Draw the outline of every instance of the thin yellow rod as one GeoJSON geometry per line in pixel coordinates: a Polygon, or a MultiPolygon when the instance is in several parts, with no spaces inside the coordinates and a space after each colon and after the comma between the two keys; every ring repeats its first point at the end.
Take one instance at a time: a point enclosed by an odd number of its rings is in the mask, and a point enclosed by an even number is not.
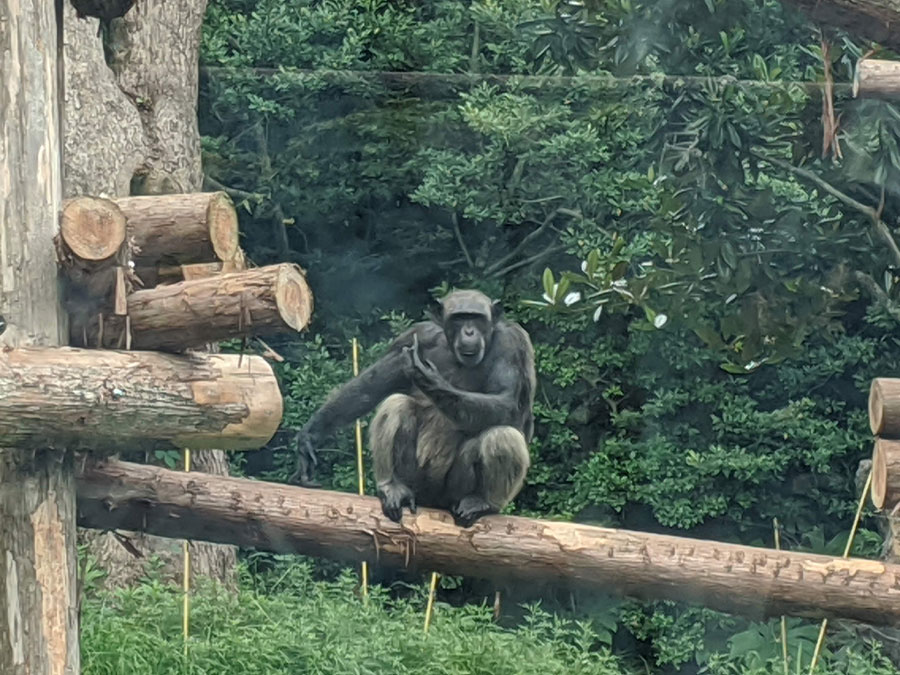
{"type": "MultiPolygon", "coordinates": [[[[849,557],[861,517],[862,512],[871,487],[872,477],[872,471],[870,469],[861,495],[858,504],[850,534],[847,541],[843,555],[845,559],[849,557]]],[[[815,649],[809,671],[810,675],[814,672],[824,643],[828,620],[823,619],[820,629],[815,649]]]]}
{"type": "MultiPolygon", "coordinates": [[[[781,637],[784,675],[789,675],[789,662],[787,638],[786,617],[782,614],[780,621],[781,637]]],[[[777,518],[773,518],[774,536],[774,541],[776,550],[781,550],[780,543],[780,533],[777,518]]]]}
{"type": "MultiPolygon", "coordinates": [[[[364,495],[365,486],[364,477],[363,452],[362,429],[360,420],[357,419],[355,423],[355,435],[357,454],[358,490],[359,495],[364,495]]],[[[359,348],[357,339],[353,337],[352,344],[352,351],[353,373],[354,377],[359,376],[359,348]]],[[[368,594],[368,572],[367,561],[361,562],[361,584],[362,594],[365,598],[368,594]]]]}
{"type": "Polygon", "coordinates": [[[431,578],[428,601],[427,603],[424,627],[424,632],[427,634],[429,630],[433,613],[433,607],[438,577],[437,573],[433,571],[431,578]]]}
{"type": "MultiPolygon", "coordinates": [[[[190,561],[189,542],[184,539],[183,546],[183,627],[184,653],[186,657],[188,652],[189,628],[190,604],[190,561]]],[[[191,457],[189,449],[184,449],[184,468],[185,472],[190,472],[190,467],[191,457]]]]}

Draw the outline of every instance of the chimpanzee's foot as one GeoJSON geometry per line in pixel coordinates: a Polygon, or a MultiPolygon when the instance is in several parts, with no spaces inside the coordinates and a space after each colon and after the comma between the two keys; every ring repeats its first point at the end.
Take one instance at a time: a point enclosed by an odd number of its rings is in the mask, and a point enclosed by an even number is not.
{"type": "Polygon", "coordinates": [[[474,495],[469,495],[460,500],[458,503],[451,508],[451,512],[457,525],[466,528],[471,527],[480,517],[497,512],[491,505],[486,502],[482,497],[474,495]]]}
{"type": "Polygon", "coordinates": [[[412,513],[416,512],[415,494],[406,485],[393,481],[379,486],[378,495],[382,503],[382,509],[384,514],[393,521],[399,523],[401,520],[403,506],[408,506],[412,513]]]}

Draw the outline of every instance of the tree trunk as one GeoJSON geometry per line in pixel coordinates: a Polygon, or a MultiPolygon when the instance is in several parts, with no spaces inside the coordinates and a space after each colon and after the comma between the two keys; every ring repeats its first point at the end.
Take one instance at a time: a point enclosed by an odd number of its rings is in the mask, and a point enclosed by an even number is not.
{"type": "MultiPolygon", "coordinates": [[[[78,20],[69,2],[65,2],[66,123],[65,128],[65,195],[72,196],[83,194],[121,196],[200,191],[202,184],[199,131],[197,127],[198,57],[201,26],[206,8],[206,0],[156,0],[137,3],[123,18],[113,20],[105,56],[96,19],[78,20]]],[[[132,542],[145,556],[137,560],[109,534],[83,533],[108,574],[105,581],[108,586],[127,585],[144,575],[145,562],[155,555],[162,560],[166,577],[181,580],[181,546],[152,536],[137,536],[132,542]]],[[[233,587],[236,553],[233,548],[202,543],[191,546],[192,570],[228,569],[218,580],[233,587]]],[[[227,474],[227,459],[222,451],[208,450],[193,452],[194,466],[216,468],[227,474]]]]}
{"type": "Polygon", "coordinates": [[[277,380],[269,364],[260,356],[227,354],[217,355],[196,354],[180,357],[144,352],[118,352],[64,348],[18,348],[0,352],[0,437],[19,446],[32,448],[65,446],[78,450],[114,452],[124,447],[134,450],[201,448],[256,449],[268,443],[281,424],[283,405],[277,380]]]}
{"type": "MultiPolygon", "coordinates": [[[[0,353],[12,345],[59,345],[64,329],[59,310],[53,242],[61,204],[61,184],[58,25],[57,6],[45,0],[0,1],[0,77],[4,92],[0,97],[0,314],[9,325],[0,335],[0,353]]],[[[15,447],[0,431],[0,672],[4,675],[77,675],[79,668],[76,601],[75,484],[71,456],[68,451],[32,453],[15,447]]]]}
{"type": "MultiPolygon", "coordinates": [[[[178,352],[231,338],[301,331],[306,326],[312,313],[313,299],[301,270],[293,264],[280,264],[133,292],[127,300],[134,349],[178,352]]],[[[73,320],[73,339],[84,332],[88,341],[80,346],[101,346],[116,349],[124,345],[125,323],[123,318],[106,317],[101,319],[92,314],[86,327],[77,326],[73,320]]]]}
{"type": "Polygon", "coordinates": [[[472,529],[457,528],[448,512],[426,509],[404,516],[402,525],[386,519],[376,498],[280,485],[244,479],[193,475],[125,462],[100,462],[83,465],[78,478],[79,522],[85,527],[143,529],[165,536],[199,538],[284,553],[298,553],[454,574],[529,582],[548,580],[650,599],[669,599],[699,603],[719,610],[761,617],[789,614],[811,617],[839,616],[877,623],[900,622],[900,567],[870,560],[833,558],[821,555],[770,550],[717,542],[514,517],[493,516],[482,519],[472,529]]]}

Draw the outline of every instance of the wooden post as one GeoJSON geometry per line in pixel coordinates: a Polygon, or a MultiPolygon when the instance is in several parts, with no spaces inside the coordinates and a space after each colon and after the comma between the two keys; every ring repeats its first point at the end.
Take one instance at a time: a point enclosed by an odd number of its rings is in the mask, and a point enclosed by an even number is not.
{"type": "MultiPolygon", "coordinates": [[[[59,345],[64,332],[59,307],[54,241],[61,205],[61,171],[57,4],[48,0],[0,0],[0,79],[5,94],[0,95],[0,312],[9,326],[0,334],[0,351],[11,345],[59,345]]],[[[72,456],[67,451],[28,451],[12,447],[0,433],[0,672],[4,675],[77,675],[79,668],[76,605],[75,488],[72,456]]]]}

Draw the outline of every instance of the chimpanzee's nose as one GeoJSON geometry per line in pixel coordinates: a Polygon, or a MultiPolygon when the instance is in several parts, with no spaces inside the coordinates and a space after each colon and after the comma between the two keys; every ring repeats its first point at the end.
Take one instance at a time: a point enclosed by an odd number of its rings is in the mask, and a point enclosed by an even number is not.
{"type": "Polygon", "coordinates": [[[475,336],[475,331],[473,328],[469,327],[465,327],[463,330],[463,336],[467,338],[471,338],[475,336]]]}

